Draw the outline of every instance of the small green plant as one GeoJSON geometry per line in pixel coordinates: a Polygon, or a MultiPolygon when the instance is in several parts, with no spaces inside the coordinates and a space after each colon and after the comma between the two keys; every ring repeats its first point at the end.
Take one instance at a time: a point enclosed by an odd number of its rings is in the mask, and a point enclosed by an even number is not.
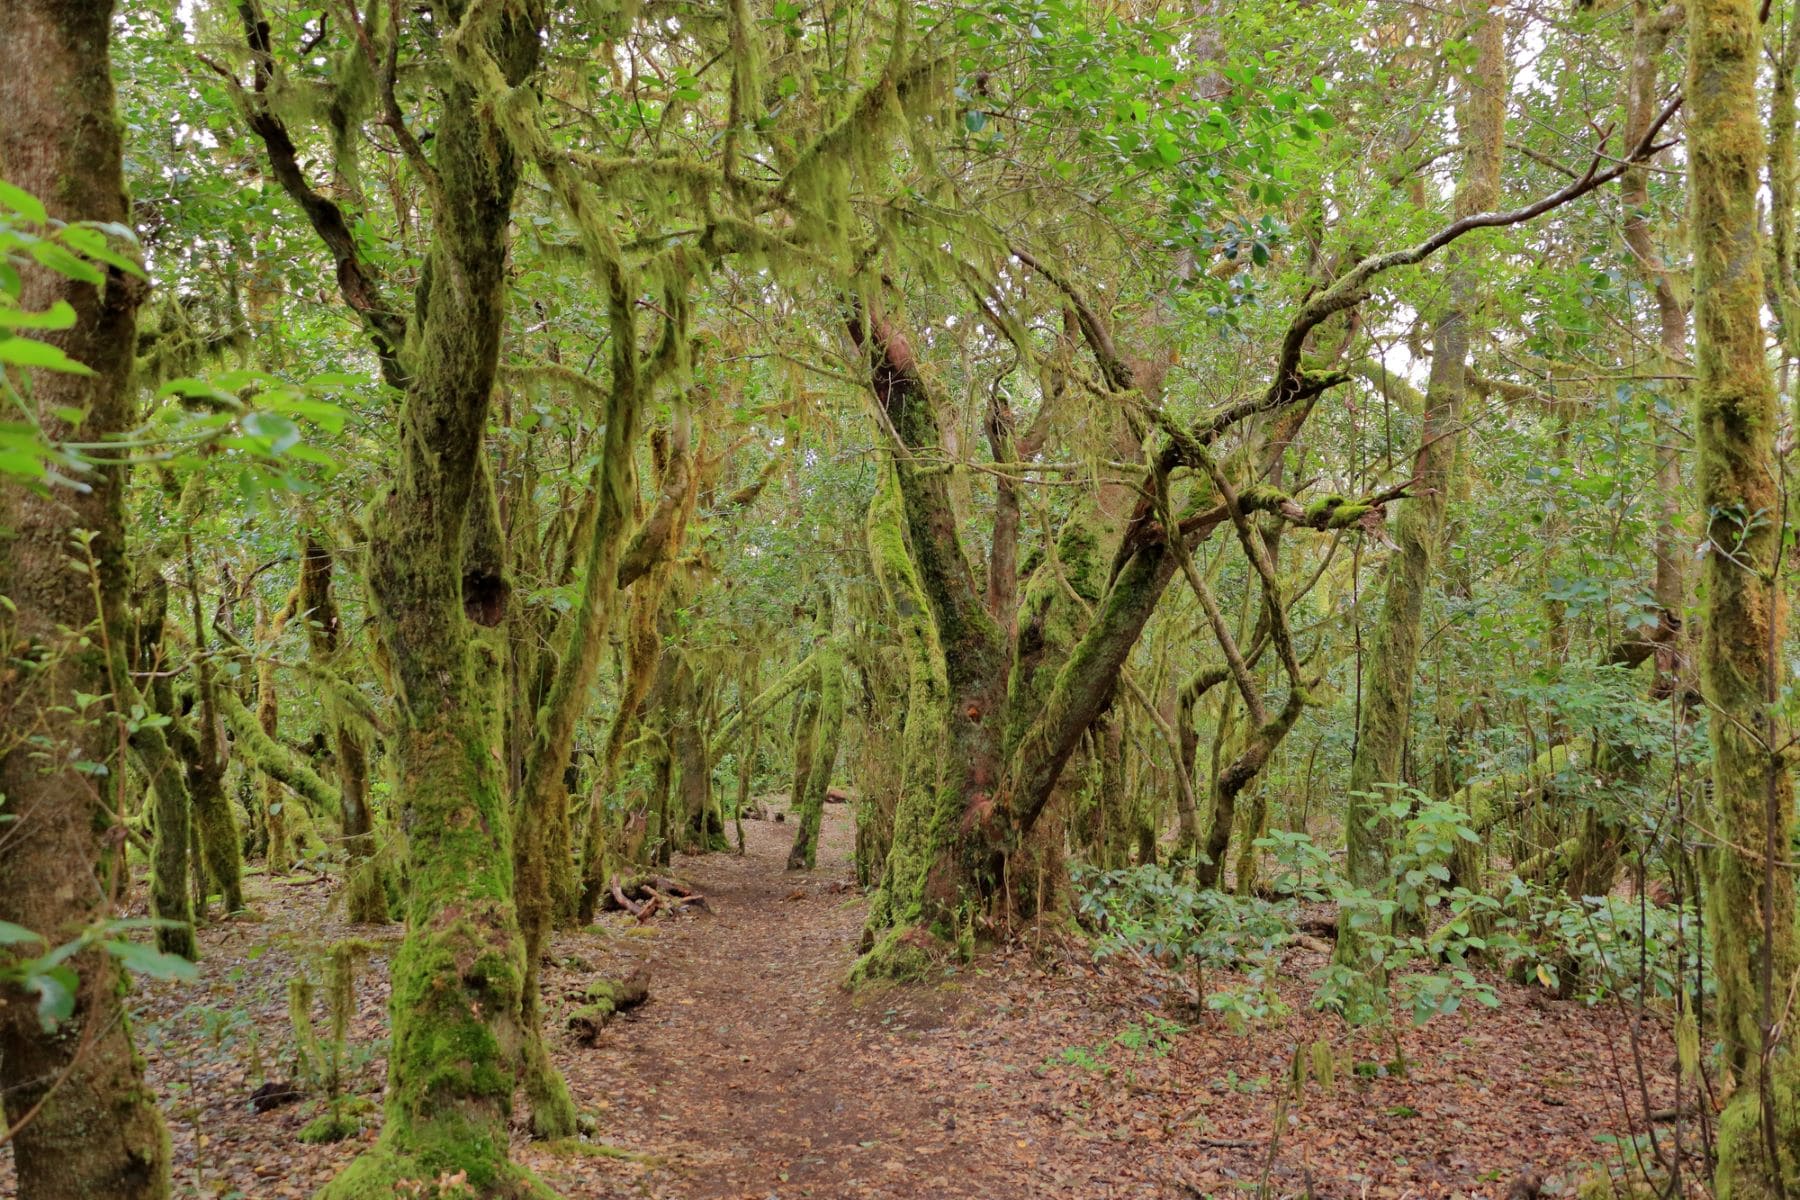
{"type": "Polygon", "coordinates": [[[1693,906],[1667,907],[1618,896],[1571,898],[1562,891],[1521,882],[1515,877],[1502,903],[1507,915],[1502,924],[1513,934],[1508,960],[1518,978],[1534,979],[1544,987],[1592,1005],[1615,995],[1634,1002],[1638,999],[1670,1001],[1681,995],[1697,973],[1710,996],[1714,980],[1710,969],[1694,973],[1691,956],[1706,943],[1700,936],[1693,906]]]}
{"type": "Polygon", "coordinates": [[[1139,1060],[1166,1057],[1173,1048],[1177,1037],[1186,1032],[1186,1026],[1159,1015],[1150,1014],[1130,1024],[1107,1040],[1093,1045],[1076,1044],[1066,1048],[1047,1064],[1062,1065],[1096,1073],[1111,1074],[1113,1068],[1104,1060],[1114,1047],[1129,1051],[1133,1058],[1139,1060]]]}

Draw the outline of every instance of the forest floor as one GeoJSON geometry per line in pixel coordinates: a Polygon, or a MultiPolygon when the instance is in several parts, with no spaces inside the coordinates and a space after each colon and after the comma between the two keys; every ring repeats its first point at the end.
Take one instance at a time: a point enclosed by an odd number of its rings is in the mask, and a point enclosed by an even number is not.
{"type": "MultiPolygon", "coordinates": [[[[1292,1014],[1243,1034],[1180,1010],[1139,968],[1096,962],[1080,946],[1015,945],[933,984],[845,992],[865,900],[850,884],[851,823],[842,806],[829,806],[818,870],[783,871],[792,824],[748,821],[747,853],[678,860],[674,871],[705,893],[711,910],[639,922],[613,912],[594,930],[558,937],[546,984],[554,1053],[582,1107],[598,1117],[594,1139],[544,1145],[518,1137],[513,1152],[566,1197],[678,1199],[831,1197],[1222,1197],[1258,1193],[1322,1198],[1500,1196],[1523,1170],[1543,1176],[1546,1194],[1570,1194],[1587,1171],[1619,1167],[1634,1115],[1669,1104],[1671,1048],[1660,1022],[1639,1032],[1647,1084],[1639,1088],[1626,1011],[1547,999],[1539,990],[1500,985],[1505,1003],[1370,1037],[1307,1009],[1308,976],[1324,956],[1297,948],[1284,963],[1279,988],[1292,1014]],[[597,974],[616,976],[648,963],[652,998],[583,1047],[561,1027],[576,991],[597,974]],[[1344,1071],[1329,1090],[1313,1081],[1297,1099],[1288,1080],[1295,1047],[1325,1038],[1344,1061],[1392,1063],[1397,1039],[1409,1068],[1368,1077],[1344,1071]]],[[[294,1073],[287,981],[304,966],[318,979],[323,950],[342,937],[375,943],[360,977],[346,1073],[356,1094],[379,1099],[387,991],[385,961],[399,933],[345,925],[318,883],[256,877],[251,892],[259,918],[208,927],[199,985],[146,985],[136,997],[138,1039],[172,1125],[179,1196],[304,1198],[374,1137],[315,1147],[297,1141],[316,1099],[256,1114],[248,1099],[258,1084],[294,1073]]],[[[0,1195],[9,1194],[10,1164],[0,1152],[0,1195]]]]}

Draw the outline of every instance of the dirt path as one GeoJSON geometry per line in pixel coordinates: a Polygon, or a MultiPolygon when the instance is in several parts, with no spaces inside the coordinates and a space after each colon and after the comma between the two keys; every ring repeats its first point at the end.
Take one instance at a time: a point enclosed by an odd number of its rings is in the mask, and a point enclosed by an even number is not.
{"type": "MultiPolygon", "coordinates": [[[[713,911],[634,930],[620,917],[610,944],[596,955],[592,936],[561,939],[558,952],[583,956],[609,974],[649,963],[653,1002],[613,1025],[593,1049],[570,1048],[561,1060],[579,1105],[601,1112],[601,1140],[656,1159],[655,1169],[620,1163],[602,1194],[690,1197],[991,1195],[1012,1181],[983,1168],[985,1131],[957,1118],[954,1071],[960,990],[889,992],[852,1001],[840,987],[851,963],[866,901],[849,886],[851,825],[842,807],[829,808],[817,870],[801,873],[782,869],[793,829],[790,823],[747,822],[746,855],[677,860],[675,869],[707,895],[713,911]]],[[[559,1165],[539,1163],[546,1176],[560,1175],[559,1165]]]]}
{"type": "MultiPolygon", "coordinates": [[[[658,922],[648,931],[615,913],[607,941],[580,934],[557,944],[611,974],[649,963],[653,1001],[609,1029],[591,1050],[565,1044],[558,1055],[580,1104],[601,1113],[597,1139],[638,1159],[581,1157],[516,1146],[565,1196],[682,1198],[943,1197],[1190,1198],[1250,1194],[1401,1199],[1503,1195],[1521,1171],[1545,1176],[1547,1194],[1570,1194],[1582,1173],[1620,1166],[1616,1136],[1630,1127],[1630,1052],[1620,1013],[1555,1002],[1506,984],[1507,1007],[1396,1031],[1411,1067],[1284,1096],[1295,1044],[1326,1036],[1345,1059],[1387,1061],[1393,1041],[1358,1037],[1306,1010],[1307,975],[1324,960],[1301,950],[1283,965],[1280,1000],[1291,1012],[1236,1034],[1221,1021],[1168,1011],[1155,983],[1131,967],[1096,965],[1084,948],[1034,959],[1023,947],[989,955],[940,984],[849,995],[843,988],[866,902],[847,884],[852,830],[845,810],[829,808],[818,870],[801,875],[782,870],[792,825],[749,822],[746,855],[679,860],[676,868],[712,898],[714,914],[658,922]],[[1273,1156],[1268,1135],[1284,1130],[1273,1156]]],[[[1653,1091],[1664,1093],[1667,1044],[1646,1042],[1653,1091]]]]}
{"type": "MultiPolygon", "coordinates": [[[[1419,1030],[1351,1031],[1307,1006],[1323,953],[1296,948],[1282,961],[1268,1017],[1236,1032],[1222,1018],[1175,1010],[1158,978],[1121,962],[1096,963],[1085,945],[999,948],[932,984],[848,994],[843,987],[867,900],[847,885],[852,826],[843,806],[829,806],[817,871],[785,872],[791,823],[747,822],[748,853],[677,860],[674,869],[708,894],[713,912],[638,921],[615,912],[594,929],[557,937],[546,997],[553,1056],[596,1125],[590,1139],[543,1145],[517,1131],[511,1149],[568,1200],[1055,1197],[1059,1200],[1175,1200],[1255,1194],[1365,1200],[1503,1196],[1523,1169],[1545,1176],[1545,1195],[1565,1196],[1594,1167],[1622,1170],[1620,1143],[1641,1111],[1628,1011],[1548,1000],[1540,990],[1497,983],[1505,1004],[1493,1012],[1472,1004],[1419,1030]],[[574,994],[596,975],[619,975],[647,963],[652,997],[584,1047],[562,1028],[574,994]],[[1295,1052],[1327,1039],[1340,1075],[1294,1095],[1287,1081],[1295,1052]],[[1387,1070],[1398,1046],[1409,1067],[1387,1070]]],[[[303,1200],[375,1138],[375,1117],[360,1137],[332,1145],[301,1144],[298,1132],[320,1109],[318,1097],[258,1114],[247,1100],[263,1081],[295,1077],[288,983],[301,972],[317,980],[325,950],[347,936],[372,942],[346,1058],[347,1086],[377,1112],[385,1074],[387,960],[401,933],[346,925],[325,884],[300,876],[272,879],[249,877],[256,918],[205,927],[198,984],[145,986],[133,996],[137,1040],[172,1131],[177,1197],[303,1200]]],[[[1671,1046],[1655,1022],[1640,1043],[1652,1109],[1669,1106],[1671,1046]]],[[[1210,986],[1250,988],[1254,981],[1222,972],[1210,986]]],[[[10,1160],[0,1148],[0,1198],[10,1193],[10,1160]]]]}

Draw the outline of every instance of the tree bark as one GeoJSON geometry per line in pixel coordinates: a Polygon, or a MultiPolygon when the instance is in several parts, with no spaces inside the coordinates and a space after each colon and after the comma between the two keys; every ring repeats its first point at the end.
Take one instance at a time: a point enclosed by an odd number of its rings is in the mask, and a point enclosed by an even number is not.
{"type": "Polygon", "coordinates": [[[1723,1058],[1736,1083],[1719,1121],[1716,1190],[1721,1200],[1790,1196],[1800,1192],[1800,1052],[1795,1049],[1788,1008],[1800,961],[1789,836],[1794,822],[1794,792],[1782,749],[1788,733],[1774,712],[1784,681],[1785,600],[1779,580],[1785,512],[1774,438],[1781,417],[1765,350],[1763,269],[1757,198],[1764,143],[1757,85],[1761,31],[1756,0],[1688,0],[1688,146],[1695,267],[1697,382],[1694,388],[1700,504],[1708,541],[1702,569],[1706,604],[1700,660],[1701,686],[1711,713],[1712,800],[1719,844],[1708,857],[1713,879],[1709,898],[1723,1058]]]}
{"type": "Polygon", "coordinates": [[[434,224],[409,333],[410,369],[398,420],[399,458],[369,513],[369,581],[375,624],[392,670],[395,821],[406,836],[405,934],[392,963],[391,1035],[385,1121],[379,1141],[319,1193],[327,1200],[355,1200],[398,1192],[401,1181],[455,1176],[482,1198],[543,1195],[542,1185],[507,1160],[508,1121],[528,1039],[521,1019],[525,964],[514,899],[512,841],[501,751],[500,634],[510,590],[488,561],[465,558],[465,530],[472,508],[494,504],[483,445],[505,311],[509,221],[519,171],[510,136],[471,80],[489,71],[509,88],[523,86],[538,65],[543,13],[539,3],[486,6],[451,2],[438,8],[454,25],[443,37],[452,68],[445,75],[432,145],[436,178],[434,224]]]}
{"type": "Polygon", "coordinates": [[[798,819],[794,838],[787,860],[788,870],[811,869],[816,865],[818,839],[826,796],[838,757],[844,712],[844,665],[832,631],[818,649],[818,708],[807,775],[796,807],[798,819]]]}
{"type": "MultiPolygon", "coordinates": [[[[367,748],[355,723],[333,709],[334,701],[324,696],[336,760],[341,819],[346,858],[347,913],[352,922],[385,924],[389,919],[385,887],[372,859],[374,848],[372,815],[369,807],[367,748]]],[[[335,558],[330,548],[309,532],[302,541],[299,598],[301,615],[305,623],[311,655],[324,668],[335,672],[341,665],[344,644],[341,618],[332,587],[335,558]]]]}
{"type": "MultiPolygon", "coordinates": [[[[126,592],[122,516],[123,466],[103,463],[88,479],[89,489],[0,487],[0,594],[9,600],[0,628],[10,658],[39,660],[44,670],[11,674],[0,687],[0,729],[37,729],[57,745],[53,756],[7,742],[0,750],[0,790],[12,821],[0,841],[0,918],[36,932],[52,947],[111,915],[126,876],[120,821],[126,772],[119,715],[125,711],[121,612],[126,592]],[[93,575],[72,574],[68,559],[92,554],[93,575]],[[83,708],[76,693],[111,698],[83,708]],[[107,763],[106,776],[82,768],[85,763],[107,763]]],[[[0,1103],[10,1133],[20,1200],[151,1199],[169,1195],[169,1143],[133,1045],[116,960],[96,948],[67,963],[79,979],[72,1016],[46,1033],[30,997],[0,986],[0,1103]]],[[[0,23],[0,177],[38,197],[57,221],[130,223],[108,50],[113,5],[89,0],[20,0],[0,23]]],[[[130,425],[129,383],[142,281],[109,267],[101,285],[76,282],[37,266],[20,271],[25,312],[66,301],[76,312],[73,327],[41,336],[92,373],[18,371],[14,375],[50,439],[100,441],[130,425]],[[58,413],[67,408],[83,413],[79,435],[58,413]]]]}

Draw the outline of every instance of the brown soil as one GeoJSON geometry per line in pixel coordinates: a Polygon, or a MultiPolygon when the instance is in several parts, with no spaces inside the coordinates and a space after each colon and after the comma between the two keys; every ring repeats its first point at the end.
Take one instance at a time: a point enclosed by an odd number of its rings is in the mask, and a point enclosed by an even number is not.
{"type": "MultiPolygon", "coordinates": [[[[1186,1197],[1243,1195],[1349,1197],[1499,1196],[1524,1169],[1545,1175],[1546,1194],[1572,1193],[1576,1179],[1597,1165],[1621,1169],[1615,1135],[1630,1135],[1634,1115],[1669,1104],[1669,1043],[1658,1025],[1642,1036],[1647,1089],[1639,1091],[1626,1012],[1546,1000],[1539,990],[1503,986],[1503,1008],[1462,1012],[1398,1034],[1408,1072],[1307,1084],[1297,1099],[1287,1081],[1296,1046],[1327,1038],[1347,1061],[1390,1063],[1395,1041],[1354,1035],[1304,1004],[1320,954],[1294,951],[1279,986],[1291,1014],[1243,1034],[1177,1009],[1157,980],[1136,967],[1096,963],[1078,946],[1016,944],[928,986],[845,992],[865,900],[848,886],[851,831],[847,810],[829,805],[817,871],[784,872],[791,823],[747,822],[748,854],[677,860],[674,871],[706,894],[712,911],[638,921],[609,913],[599,931],[559,936],[546,982],[554,1052],[581,1106],[598,1117],[593,1140],[545,1146],[517,1137],[513,1152],[566,1197],[708,1200],[727,1197],[1186,1197]],[[594,974],[618,975],[648,963],[652,998],[583,1048],[561,1028],[575,993],[594,974]]],[[[387,991],[384,954],[399,934],[345,925],[320,884],[254,878],[251,893],[264,918],[206,929],[202,984],[147,987],[138,998],[138,1038],[173,1128],[179,1195],[305,1197],[373,1137],[320,1147],[296,1141],[317,1100],[254,1114],[247,1098],[260,1082],[292,1076],[286,980],[338,938],[358,935],[379,945],[362,977],[348,1073],[358,1094],[379,1099],[387,991]]],[[[0,1151],[0,1195],[9,1195],[10,1165],[0,1151]]]]}

